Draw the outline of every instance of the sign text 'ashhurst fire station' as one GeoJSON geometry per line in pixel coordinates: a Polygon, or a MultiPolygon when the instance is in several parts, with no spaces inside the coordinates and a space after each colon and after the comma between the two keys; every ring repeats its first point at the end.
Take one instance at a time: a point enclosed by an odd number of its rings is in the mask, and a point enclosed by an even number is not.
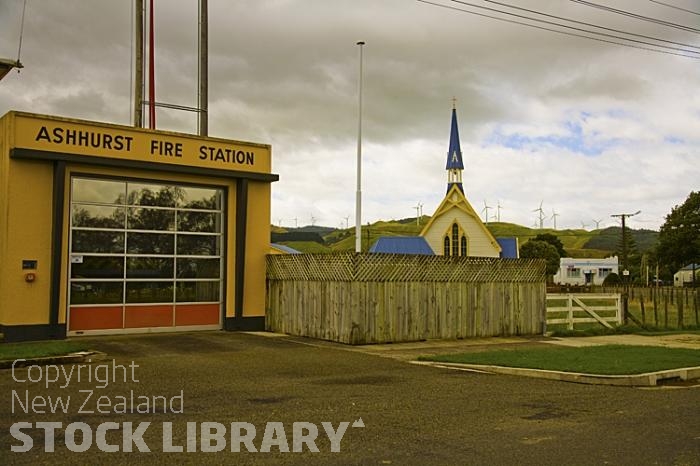
{"type": "MultiPolygon", "coordinates": [[[[58,126],[50,129],[42,125],[35,137],[35,142],[45,142],[57,145],[73,146],[107,150],[131,152],[135,137],[122,134],[113,134],[94,131],[65,128],[58,126]]],[[[250,165],[255,165],[255,153],[251,151],[244,151],[236,148],[211,146],[202,144],[198,149],[197,157],[199,160],[229,164],[250,165]]],[[[183,143],[155,138],[151,138],[148,145],[150,155],[157,157],[169,157],[182,158],[185,149],[183,143]]]]}

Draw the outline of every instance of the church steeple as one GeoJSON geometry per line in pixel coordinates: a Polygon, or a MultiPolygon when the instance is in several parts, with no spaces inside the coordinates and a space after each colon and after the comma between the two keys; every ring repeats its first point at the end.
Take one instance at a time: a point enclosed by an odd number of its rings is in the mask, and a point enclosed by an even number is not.
{"type": "Polygon", "coordinates": [[[457,185],[460,191],[464,192],[462,184],[462,172],[464,168],[460,144],[456,111],[456,99],[453,99],[453,105],[449,146],[447,157],[446,169],[448,172],[448,178],[447,191],[449,192],[453,185],[457,185]]]}

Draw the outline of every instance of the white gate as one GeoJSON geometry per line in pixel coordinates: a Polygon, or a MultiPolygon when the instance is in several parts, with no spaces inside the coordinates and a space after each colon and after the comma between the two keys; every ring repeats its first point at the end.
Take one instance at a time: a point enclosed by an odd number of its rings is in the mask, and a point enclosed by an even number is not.
{"type": "Polygon", "coordinates": [[[608,328],[612,328],[611,322],[618,325],[622,323],[621,295],[612,293],[602,294],[547,294],[547,325],[557,325],[566,324],[568,329],[573,330],[578,323],[598,323],[608,328]]]}

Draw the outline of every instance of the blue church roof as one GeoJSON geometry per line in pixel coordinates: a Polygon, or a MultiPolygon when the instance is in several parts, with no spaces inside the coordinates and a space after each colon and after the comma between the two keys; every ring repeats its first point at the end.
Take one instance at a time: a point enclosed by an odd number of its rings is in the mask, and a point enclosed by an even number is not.
{"type": "Polygon", "coordinates": [[[518,241],[517,237],[511,237],[507,238],[495,238],[501,247],[500,258],[511,258],[515,259],[519,258],[518,241]]]}
{"type": "Polygon", "coordinates": [[[369,253],[384,253],[403,254],[426,255],[434,255],[433,251],[423,237],[380,237],[370,249],[369,253]]]}
{"type": "Polygon", "coordinates": [[[457,120],[456,108],[453,107],[448,154],[446,166],[446,170],[455,169],[463,170],[464,168],[460,143],[457,120]]]}
{"type": "Polygon", "coordinates": [[[271,243],[271,246],[277,249],[285,252],[291,254],[301,254],[301,252],[295,249],[288,246],[276,243],[271,243]]]}

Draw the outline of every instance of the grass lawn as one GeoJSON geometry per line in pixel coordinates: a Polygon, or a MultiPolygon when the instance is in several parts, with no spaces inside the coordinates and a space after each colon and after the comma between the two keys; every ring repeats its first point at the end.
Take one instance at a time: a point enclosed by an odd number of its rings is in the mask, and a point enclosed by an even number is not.
{"type": "Polygon", "coordinates": [[[0,344],[0,360],[7,360],[24,359],[40,357],[55,356],[88,349],[87,344],[83,342],[67,341],[44,341],[40,342],[6,343],[0,344]]]}
{"type": "Polygon", "coordinates": [[[644,373],[677,368],[700,366],[700,350],[691,349],[620,345],[606,345],[575,348],[569,347],[555,347],[515,350],[501,350],[473,353],[420,357],[419,360],[514,367],[609,375],[619,374],[623,375],[644,373]]]}

